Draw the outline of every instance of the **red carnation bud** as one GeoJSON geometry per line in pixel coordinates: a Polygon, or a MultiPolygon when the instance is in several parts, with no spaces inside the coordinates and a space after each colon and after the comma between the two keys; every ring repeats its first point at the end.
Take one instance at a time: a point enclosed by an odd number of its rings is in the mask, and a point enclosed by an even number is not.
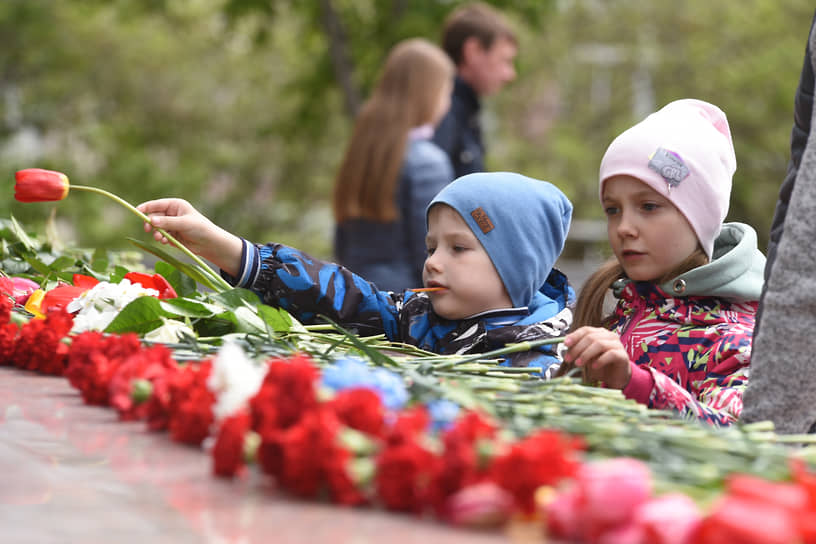
{"type": "Polygon", "coordinates": [[[134,404],[140,404],[150,399],[151,395],[152,395],[153,385],[148,379],[137,379],[132,381],[131,386],[131,398],[134,404]]]}
{"type": "Polygon", "coordinates": [[[30,168],[15,172],[15,200],[22,202],[41,202],[62,200],[68,195],[70,186],[68,177],[60,172],[35,168],[30,168]]]}

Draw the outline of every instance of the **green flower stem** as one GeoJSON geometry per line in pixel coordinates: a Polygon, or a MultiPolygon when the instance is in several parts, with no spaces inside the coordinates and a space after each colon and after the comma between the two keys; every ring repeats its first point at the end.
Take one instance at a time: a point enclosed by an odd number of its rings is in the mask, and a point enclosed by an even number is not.
{"type": "Polygon", "coordinates": [[[548,339],[509,344],[502,348],[487,352],[456,360],[449,360],[441,364],[433,366],[434,370],[439,370],[452,368],[460,364],[498,357],[503,355],[528,351],[540,346],[562,343],[565,337],[557,337],[548,339]]]}
{"type": "MultiPolygon", "coordinates": [[[[204,273],[209,276],[224,290],[228,290],[232,288],[223,278],[213,272],[211,268],[199,257],[196,255],[174,237],[162,229],[154,226],[155,229],[202,268],[204,273]]],[[[72,185],[69,190],[77,190],[91,192],[103,195],[111,199],[131,211],[139,217],[145,222],[152,225],[148,216],[126,201],[116,195],[105,190],[90,186],[72,185]]]]}

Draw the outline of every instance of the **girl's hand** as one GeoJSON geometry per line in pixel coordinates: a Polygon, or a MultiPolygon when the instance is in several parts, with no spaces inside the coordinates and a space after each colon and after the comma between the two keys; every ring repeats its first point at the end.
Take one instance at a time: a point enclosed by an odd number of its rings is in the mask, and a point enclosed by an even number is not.
{"type": "Polygon", "coordinates": [[[602,381],[607,388],[622,389],[627,386],[631,377],[631,370],[629,357],[617,334],[608,329],[584,326],[567,335],[564,342],[568,349],[564,357],[566,361],[584,369],[586,378],[589,382],[602,381]]]}
{"type": "Polygon", "coordinates": [[[236,276],[240,268],[242,245],[241,239],[219,227],[199,212],[186,200],[175,198],[165,198],[142,203],[137,208],[150,218],[151,223],[146,223],[144,227],[146,232],[154,231],[154,237],[157,241],[167,244],[169,240],[153,227],[163,229],[193,252],[210,261],[230,275],[236,276]]]}

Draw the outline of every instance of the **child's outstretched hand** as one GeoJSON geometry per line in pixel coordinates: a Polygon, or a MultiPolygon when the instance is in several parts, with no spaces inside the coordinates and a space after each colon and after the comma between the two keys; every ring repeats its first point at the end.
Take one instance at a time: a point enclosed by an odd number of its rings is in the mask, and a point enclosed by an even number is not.
{"type": "MultiPolygon", "coordinates": [[[[240,268],[242,245],[241,239],[219,227],[199,212],[186,200],[175,198],[167,198],[144,202],[136,207],[150,218],[151,223],[144,223],[145,232],[150,232],[155,227],[163,229],[193,252],[210,261],[230,275],[236,276],[240,268]]],[[[153,238],[162,243],[169,243],[168,239],[155,229],[153,238]]]]}
{"type": "Polygon", "coordinates": [[[628,385],[631,377],[631,369],[628,355],[617,333],[603,328],[584,326],[567,335],[564,342],[568,349],[564,357],[565,361],[585,370],[586,379],[591,382],[599,381],[604,383],[608,388],[623,389],[628,385]]]}

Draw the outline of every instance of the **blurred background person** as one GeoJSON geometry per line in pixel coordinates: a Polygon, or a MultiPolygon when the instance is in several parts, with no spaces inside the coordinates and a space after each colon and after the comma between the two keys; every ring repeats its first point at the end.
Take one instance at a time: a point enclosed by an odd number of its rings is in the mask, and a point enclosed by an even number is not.
{"type": "Polygon", "coordinates": [[[495,94],[507,83],[516,78],[514,62],[518,49],[517,38],[504,16],[487,4],[476,2],[462,5],[450,13],[444,24],[442,42],[444,49],[456,65],[456,73],[449,111],[436,130],[434,141],[447,152],[457,177],[470,173],[485,171],[485,148],[480,120],[481,98],[495,94]]]}
{"type": "Polygon", "coordinates": [[[396,291],[422,285],[422,269],[425,258],[425,211],[432,198],[455,177],[446,153],[431,141],[435,126],[448,109],[454,70],[453,64],[441,49],[427,40],[416,38],[400,42],[390,51],[377,85],[357,116],[352,136],[334,183],[333,208],[335,221],[334,254],[338,262],[376,284],[380,289],[396,291]]]}

